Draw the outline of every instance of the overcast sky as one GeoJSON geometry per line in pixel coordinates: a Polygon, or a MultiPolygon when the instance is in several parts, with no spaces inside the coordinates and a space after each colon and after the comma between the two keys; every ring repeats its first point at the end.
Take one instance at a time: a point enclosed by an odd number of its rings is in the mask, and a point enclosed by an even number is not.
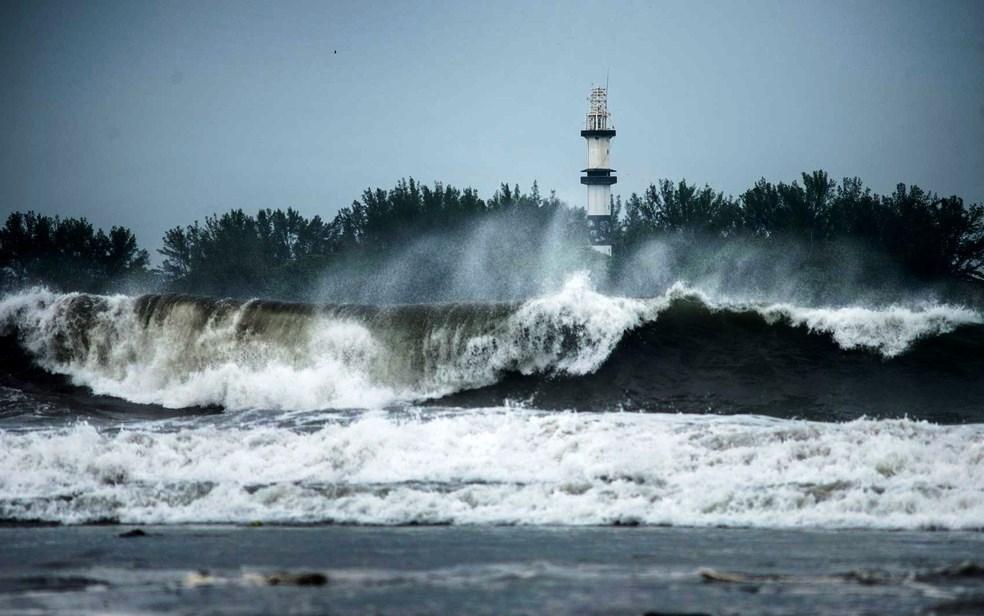
{"type": "Polygon", "coordinates": [[[578,177],[587,155],[580,135],[589,89],[610,75],[610,106],[617,129],[611,160],[620,177],[614,193],[627,196],[659,178],[686,179],[737,194],[760,177],[789,181],[805,170],[825,168],[835,177],[859,175],[878,192],[888,192],[899,180],[984,202],[984,2],[712,2],[345,2],[7,2],[0,9],[0,215],[21,209],[88,218],[98,225],[126,224],[153,250],[165,229],[232,208],[291,207],[328,218],[370,186],[390,187],[401,176],[475,187],[488,197],[500,181],[539,184],[572,204],[584,205],[578,177]]]}

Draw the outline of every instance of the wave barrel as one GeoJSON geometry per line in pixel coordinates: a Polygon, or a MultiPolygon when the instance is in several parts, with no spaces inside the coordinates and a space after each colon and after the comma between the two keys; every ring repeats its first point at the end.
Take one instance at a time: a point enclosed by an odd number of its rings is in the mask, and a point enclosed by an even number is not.
{"type": "Polygon", "coordinates": [[[612,255],[611,240],[612,231],[611,186],[617,182],[614,169],[610,168],[610,142],[616,133],[607,108],[607,88],[596,87],[592,89],[589,99],[589,109],[581,135],[587,140],[588,160],[587,168],[582,170],[581,183],[587,186],[587,211],[589,230],[589,236],[592,248],[608,256],[612,255]]]}

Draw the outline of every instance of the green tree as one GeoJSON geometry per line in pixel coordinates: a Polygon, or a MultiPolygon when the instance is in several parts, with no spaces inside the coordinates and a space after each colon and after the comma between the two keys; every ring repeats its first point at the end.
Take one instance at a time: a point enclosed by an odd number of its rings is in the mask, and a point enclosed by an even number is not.
{"type": "Polygon", "coordinates": [[[140,249],[132,232],[124,227],[114,226],[107,235],[103,230],[96,230],[85,218],[64,218],[46,216],[30,212],[11,212],[0,232],[0,267],[3,286],[7,288],[40,283],[61,290],[73,290],[97,292],[116,289],[127,283],[136,281],[147,283],[149,276],[147,251],[140,249]]]}

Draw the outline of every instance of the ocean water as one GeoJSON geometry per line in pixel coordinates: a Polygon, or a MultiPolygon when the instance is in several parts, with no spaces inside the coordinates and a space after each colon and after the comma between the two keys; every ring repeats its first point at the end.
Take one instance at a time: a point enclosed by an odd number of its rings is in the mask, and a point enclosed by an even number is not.
{"type": "MultiPolygon", "coordinates": [[[[64,549],[83,537],[69,527],[96,524],[154,525],[167,529],[264,525],[448,526],[478,529],[519,529],[673,528],[694,542],[711,534],[726,546],[731,528],[736,549],[749,549],[748,531],[763,542],[774,533],[807,533],[800,543],[829,565],[811,533],[833,533],[838,545],[850,545],[852,532],[881,538],[926,536],[928,560],[878,561],[901,580],[957,566],[971,586],[949,591],[948,601],[971,601],[981,593],[978,559],[966,559],[984,526],[984,314],[970,307],[937,303],[817,306],[727,301],[678,284],[655,298],[612,297],[593,290],[585,277],[575,277],[557,293],[520,302],[389,306],[295,304],[157,295],[130,297],[28,291],[0,298],[0,518],[13,538],[40,531],[38,525],[60,524],[64,549]]],[[[716,579],[692,568],[716,565],[710,553],[677,565],[696,581],[753,586],[803,572],[783,553],[751,574],[731,560],[724,564],[741,573],[716,579]]],[[[537,557],[535,541],[509,566],[542,568],[554,565],[537,557]]],[[[231,564],[213,582],[239,588],[243,572],[231,564]]],[[[864,565],[860,552],[827,574],[838,576],[864,565]]],[[[604,575],[634,579],[638,569],[623,562],[604,575]]],[[[87,580],[104,558],[73,563],[87,580]]],[[[928,610],[928,594],[899,606],[928,610]]],[[[174,584],[186,574],[172,569],[162,584],[174,584]]],[[[0,592],[34,592],[0,581],[0,592]]],[[[40,610],[62,611],[59,602],[40,602],[40,610]]],[[[723,613],[730,604],[694,601],[723,613]]],[[[760,612],[767,601],[749,604],[747,613],[760,612]]],[[[789,608],[809,614],[809,601],[789,608]]],[[[536,608],[522,602],[503,611],[536,608]]],[[[592,550],[575,540],[572,552],[592,550]]]]}

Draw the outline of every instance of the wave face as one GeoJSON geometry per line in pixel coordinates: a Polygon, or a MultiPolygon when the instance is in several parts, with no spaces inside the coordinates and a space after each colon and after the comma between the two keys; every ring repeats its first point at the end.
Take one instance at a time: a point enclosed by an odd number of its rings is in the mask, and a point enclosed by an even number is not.
{"type": "Polygon", "coordinates": [[[590,414],[458,409],[423,413],[383,412],[320,415],[311,430],[264,424],[111,430],[82,425],[47,431],[0,432],[0,519],[64,522],[185,523],[232,522],[402,524],[663,524],[693,526],[822,527],[834,528],[981,529],[984,525],[984,425],[942,426],[908,420],[859,420],[843,424],[762,418],[624,413],[590,414]]]}
{"type": "Polygon", "coordinates": [[[383,307],[361,306],[317,306],[260,301],[239,302],[178,296],[110,297],[32,293],[5,300],[0,307],[0,320],[37,365],[99,393],[169,408],[215,405],[234,410],[250,409],[299,410],[377,407],[398,401],[426,399],[494,383],[505,372],[585,374],[596,369],[612,351],[625,330],[639,323],[648,309],[644,301],[603,297],[578,284],[560,295],[517,304],[456,304],[383,307]]]}
{"type": "Polygon", "coordinates": [[[493,406],[516,400],[538,408],[746,413],[821,419],[852,419],[863,415],[920,417],[949,422],[980,421],[984,396],[984,318],[972,309],[945,305],[807,308],[786,304],[754,305],[716,301],[679,285],[656,299],[613,298],[593,291],[584,276],[574,278],[557,294],[518,303],[414,305],[383,307],[347,305],[314,306],[254,300],[245,302],[162,295],[112,297],[32,291],[0,300],[0,327],[7,356],[21,354],[46,373],[62,375],[97,394],[168,408],[217,406],[229,410],[265,409],[287,411],[382,407],[432,399],[465,406],[493,406]]]}

